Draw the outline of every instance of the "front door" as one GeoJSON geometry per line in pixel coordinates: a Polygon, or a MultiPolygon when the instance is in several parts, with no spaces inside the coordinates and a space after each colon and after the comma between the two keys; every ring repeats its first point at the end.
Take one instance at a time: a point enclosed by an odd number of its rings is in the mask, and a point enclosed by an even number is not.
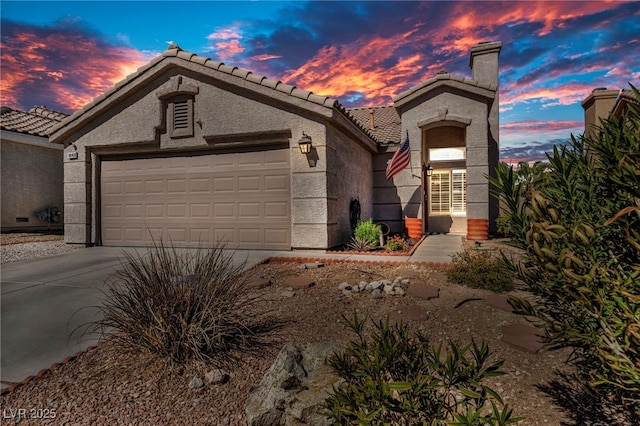
{"type": "Polygon", "coordinates": [[[466,169],[442,169],[438,170],[434,170],[431,177],[425,177],[427,184],[425,187],[425,205],[429,207],[424,209],[426,214],[427,232],[444,233],[466,233],[466,202],[467,198],[466,169]]]}

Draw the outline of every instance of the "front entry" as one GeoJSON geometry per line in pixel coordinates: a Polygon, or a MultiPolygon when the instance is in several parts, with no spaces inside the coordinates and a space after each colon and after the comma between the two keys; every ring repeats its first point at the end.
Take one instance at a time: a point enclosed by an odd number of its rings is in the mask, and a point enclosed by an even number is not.
{"type": "Polygon", "coordinates": [[[467,228],[466,212],[467,204],[467,188],[466,169],[439,169],[433,171],[431,177],[425,176],[423,181],[427,182],[425,193],[425,214],[429,215],[426,219],[426,228],[427,232],[441,233],[455,233],[466,234],[467,228]]]}

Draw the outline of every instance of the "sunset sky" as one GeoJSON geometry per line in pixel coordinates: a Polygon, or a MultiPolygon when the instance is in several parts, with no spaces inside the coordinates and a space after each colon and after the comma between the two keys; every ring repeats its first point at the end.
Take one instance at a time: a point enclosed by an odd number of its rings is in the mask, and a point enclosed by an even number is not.
{"type": "Polygon", "coordinates": [[[345,106],[391,105],[391,97],[444,70],[470,78],[469,48],[481,41],[501,41],[503,46],[500,58],[500,118],[501,158],[506,161],[542,159],[545,151],[584,131],[582,101],[596,86],[617,89],[640,85],[640,2],[602,1],[551,1],[491,2],[473,1],[415,2],[370,1],[366,2],[193,1],[121,1],[43,2],[2,0],[0,104],[24,110],[40,104],[70,114],[176,42],[183,49],[253,71],[315,93],[335,97],[345,106]]]}

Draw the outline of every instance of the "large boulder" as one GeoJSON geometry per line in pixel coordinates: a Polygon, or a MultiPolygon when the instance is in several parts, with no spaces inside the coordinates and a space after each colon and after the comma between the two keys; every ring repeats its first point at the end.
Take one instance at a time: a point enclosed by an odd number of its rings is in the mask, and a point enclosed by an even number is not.
{"type": "Polygon", "coordinates": [[[281,425],[285,426],[310,424],[315,425],[330,425],[331,421],[322,415],[322,405],[328,396],[334,385],[339,385],[342,379],[335,375],[327,364],[327,359],[335,352],[343,350],[343,344],[336,342],[324,342],[297,346],[288,343],[280,352],[276,359],[259,384],[249,395],[245,409],[248,426],[274,426],[281,425]]]}

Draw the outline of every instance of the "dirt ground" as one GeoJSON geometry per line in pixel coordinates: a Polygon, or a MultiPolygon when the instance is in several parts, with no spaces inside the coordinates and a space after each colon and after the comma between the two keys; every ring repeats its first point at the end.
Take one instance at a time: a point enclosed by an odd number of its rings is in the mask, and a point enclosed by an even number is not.
{"type": "Polygon", "coordinates": [[[572,369],[566,365],[569,350],[527,352],[502,341],[502,327],[511,324],[529,324],[524,317],[488,305],[486,301],[491,292],[449,284],[442,269],[412,264],[391,266],[351,263],[333,263],[317,269],[301,270],[298,263],[276,263],[257,266],[250,273],[271,283],[268,287],[251,291],[262,300],[255,307],[256,318],[270,318],[274,328],[265,335],[264,345],[249,353],[239,354],[243,361],[228,369],[230,380],[222,385],[206,385],[197,391],[187,388],[193,377],[202,377],[211,366],[195,363],[180,367],[170,367],[144,353],[123,351],[108,340],[71,361],[55,368],[2,396],[3,424],[14,424],[15,418],[8,417],[12,410],[21,409],[41,415],[38,419],[21,420],[20,424],[110,425],[115,424],[156,425],[245,424],[244,409],[247,394],[260,380],[284,344],[339,340],[346,341],[354,336],[344,327],[343,315],[351,316],[354,310],[376,321],[389,316],[393,321],[402,318],[404,313],[418,309],[426,313],[424,319],[410,321],[411,326],[430,335],[434,344],[451,340],[464,343],[474,340],[488,342],[495,359],[505,359],[502,370],[509,374],[492,379],[491,385],[518,416],[525,416],[524,425],[632,425],[631,421],[593,398],[572,379],[572,369]],[[342,281],[357,285],[361,280],[394,279],[399,276],[408,278],[412,285],[432,284],[440,289],[439,298],[427,300],[409,294],[374,300],[366,292],[348,298],[337,288],[342,281]],[[294,296],[287,295],[283,280],[292,276],[303,277],[315,283],[312,287],[294,290],[294,296]],[[42,419],[45,412],[50,414],[48,419],[42,419]]]}

